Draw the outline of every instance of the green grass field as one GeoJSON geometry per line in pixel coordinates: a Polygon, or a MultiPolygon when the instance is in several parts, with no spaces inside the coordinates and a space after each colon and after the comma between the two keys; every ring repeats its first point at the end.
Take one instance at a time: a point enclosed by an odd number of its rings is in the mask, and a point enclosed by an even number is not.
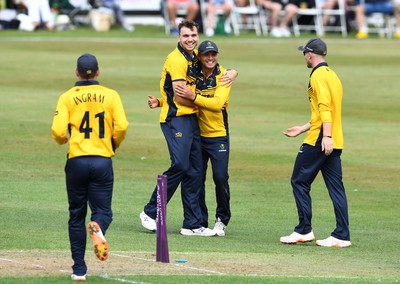
{"type": "MultiPolygon", "coordinates": [[[[239,76],[232,89],[229,110],[231,141],[230,175],[232,218],[226,237],[208,238],[185,237],[178,234],[183,218],[179,191],[168,205],[168,235],[171,264],[155,262],[156,235],[145,232],[138,217],[156,184],[157,176],[169,167],[169,159],[166,145],[158,123],[159,110],[148,110],[147,95],[159,95],[159,79],[165,56],[175,47],[176,39],[164,35],[161,27],[139,27],[131,34],[116,30],[103,34],[83,29],[73,32],[47,33],[43,31],[32,33],[9,31],[0,32],[1,69],[0,110],[0,283],[70,283],[71,262],[67,230],[68,208],[63,170],[67,148],[52,141],[50,128],[58,96],[75,83],[74,71],[77,57],[85,52],[95,53],[101,68],[100,83],[120,92],[130,124],[127,137],[114,158],[115,184],[113,204],[114,220],[107,234],[111,252],[109,260],[104,263],[96,261],[89,238],[86,257],[89,266],[87,283],[400,283],[400,254],[399,167],[400,153],[398,147],[400,139],[398,101],[400,41],[374,39],[359,41],[334,35],[327,36],[328,62],[341,78],[344,86],[343,116],[345,147],[342,157],[344,178],[348,198],[352,247],[345,249],[320,248],[313,243],[292,246],[279,244],[279,237],[291,233],[298,220],[290,183],[290,177],[295,157],[304,136],[292,139],[282,136],[282,131],[291,126],[304,123],[309,119],[309,106],[306,91],[310,71],[297,47],[315,35],[280,40],[249,35],[214,38],[220,48],[220,62],[223,66],[237,68],[239,76]],[[174,263],[178,257],[189,261],[183,264],[174,263]]],[[[335,222],[332,205],[322,179],[319,175],[313,185],[313,227],[317,238],[326,238],[334,228],[335,222]]],[[[215,204],[213,184],[211,178],[207,182],[207,197],[211,224],[213,220],[215,204]]]]}

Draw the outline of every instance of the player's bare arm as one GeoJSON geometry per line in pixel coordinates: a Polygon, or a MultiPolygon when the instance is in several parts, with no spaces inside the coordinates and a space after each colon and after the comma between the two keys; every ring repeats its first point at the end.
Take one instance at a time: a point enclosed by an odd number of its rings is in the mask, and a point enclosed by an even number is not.
{"type": "Polygon", "coordinates": [[[220,85],[222,86],[226,86],[227,87],[231,86],[238,75],[238,74],[237,70],[233,69],[228,69],[219,79],[220,82],[224,82],[220,85]]]}
{"type": "Polygon", "coordinates": [[[178,90],[178,85],[180,89],[186,87],[187,89],[186,82],[184,81],[175,81],[177,82],[173,82],[174,98],[176,103],[177,102],[179,104],[190,107],[194,107],[196,106],[193,102],[193,100],[191,100],[177,94],[178,90]]]}
{"type": "Polygon", "coordinates": [[[323,138],[321,143],[322,149],[322,151],[324,151],[326,156],[328,156],[332,153],[334,145],[333,142],[332,135],[331,137],[332,129],[332,123],[328,122],[324,122],[323,125],[323,138]]]}
{"type": "Polygon", "coordinates": [[[310,128],[310,124],[309,122],[301,126],[294,126],[290,128],[283,132],[284,135],[288,137],[296,137],[301,134],[309,130],[310,128]]]}
{"type": "Polygon", "coordinates": [[[175,96],[178,96],[182,98],[190,100],[192,102],[195,100],[196,96],[196,94],[190,90],[187,86],[182,84],[183,85],[177,85],[176,88],[175,92],[175,96]]]}

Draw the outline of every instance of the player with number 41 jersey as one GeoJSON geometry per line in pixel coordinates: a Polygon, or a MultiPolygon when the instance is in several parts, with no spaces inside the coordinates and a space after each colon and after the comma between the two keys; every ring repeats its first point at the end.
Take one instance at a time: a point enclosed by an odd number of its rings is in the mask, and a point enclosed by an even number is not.
{"type": "Polygon", "coordinates": [[[53,138],[60,144],[65,144],[69,139],[69,150],[68,157],[73,158],[79,156],[88,156],[93,155],[106,157],[110,157],[114,156],[114,150],[118,147],[125,136],[128,124],[119,94],[115,91],[101,85],[96,81],[78,81],[73,88],[61,95],[58,101],[52,127],[53,138]]]}
{"type": "Polygon", "coordinates": [[[65,168],[69,216],[68,226],[71,254],[73,262],[71,279],[75,281],[85,281],[87,269],[85,257],[87,231],[92,239],[94,252],[97,258],[102,261],[107,260],[109,253],[109,245],[105,238],[106,231],[111,223],[113,215],[112,208],[112,200],[114,181],[113,167],[111,158],[124,139],[128,127],[128,123],[119,94],[115,91],[100,85],[97,79],[100,74],[97,58],[93,54],[86,53],[78,58],[75,73],[78,79],[74,87],[70,89],[59,97],[52,125],[52,134],[55,141],[59,144],[69,143],[69,149],[65,168]],[[85,229],[85,223],[89,206],[91,210],[90,221],[85,229]]]}

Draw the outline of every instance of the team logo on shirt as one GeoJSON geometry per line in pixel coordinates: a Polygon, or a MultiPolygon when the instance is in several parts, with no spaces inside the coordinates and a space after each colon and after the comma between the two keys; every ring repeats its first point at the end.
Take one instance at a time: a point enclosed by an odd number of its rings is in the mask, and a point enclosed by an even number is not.
{"type": "Polygon", "coordinates": [[[175,135],[176,138],[178,138],[182,137],[182,133],[180,132],[176,132],[175,135]]]}

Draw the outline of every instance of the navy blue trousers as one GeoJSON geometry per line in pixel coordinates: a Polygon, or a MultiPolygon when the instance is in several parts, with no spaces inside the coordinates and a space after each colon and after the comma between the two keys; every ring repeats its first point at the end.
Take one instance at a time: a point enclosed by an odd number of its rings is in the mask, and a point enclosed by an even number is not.
{"type": "MultiPolygon", "coordinates": [[[[200,132],[196,115],[184,115],[186,116],[173,117],[160,125],[167,143],[170,156],[171,164],[168,170],[163,173],[167,178],[167,203],[171,199],[180,183],[181,185],[181,197],[183,206],[184,214],[183,228],[188,229],[195,229],[201,227],[202,215],[199,202],[202,163],[201,156],[201,151],[200,132]]],[[[154,220],[157,215],[157,186],[156,186],[148,203],[144,208],[144,212],[154,220]]]]}
{"type": "Polygon", "coordinates": [[[312,203],[310,193],[311,189],[311,185],[320,170],[333,204],[336,221],[336,227],[331,235],[336,238],[343,240],[350,240],[347,199],[344,186],[342,180],[342,175],[341,156],[342,150],[338,149],[334,149],[328,157],[321,150],[321,144],[314,147],[304,143],[301,147],[296,159],[291,180],[294,196],[296,203],[299,218],[299,222],[294,231],[301,234],[309,233],[312,229],[312,203]]]}
{"type": "Polygon", "coordinates": [[[114,177],[111,158],[95,156],[83,156],[67,160],[65,168],[66,178],[66,183],[69,207],[69,220],[68,224],[71,252],[74,263],[72,267],[74,275],[84,275],[87,271],[87,267],[84,258],[85,254],[87,234],[86,229],[87,204],[89,204],[91,211],[91,221],[97,221],[104,235],[112,220],[112,211],[111,207],[114,177]]]}
{"type": "Polygon", "coordinates": [[[208,210],[206,204],[206,198],[205,185],[208,162],[210,159],[212,168],[213,179],[215,186],[216,203],[217,203],[215,218],[220,218],[225,225],[228,225],[231,217],[230,204],[230,189],[228,181],[229,177],[228,170],[229,157],[230,149],[229,136],[225,136],[223,137],[215,137],[209,138],[205,137],[201,137],[203,167],[202,174],[202,183],[200,195],[200,204],[203,216],[203,226],[208,228],[208,210]]]}

